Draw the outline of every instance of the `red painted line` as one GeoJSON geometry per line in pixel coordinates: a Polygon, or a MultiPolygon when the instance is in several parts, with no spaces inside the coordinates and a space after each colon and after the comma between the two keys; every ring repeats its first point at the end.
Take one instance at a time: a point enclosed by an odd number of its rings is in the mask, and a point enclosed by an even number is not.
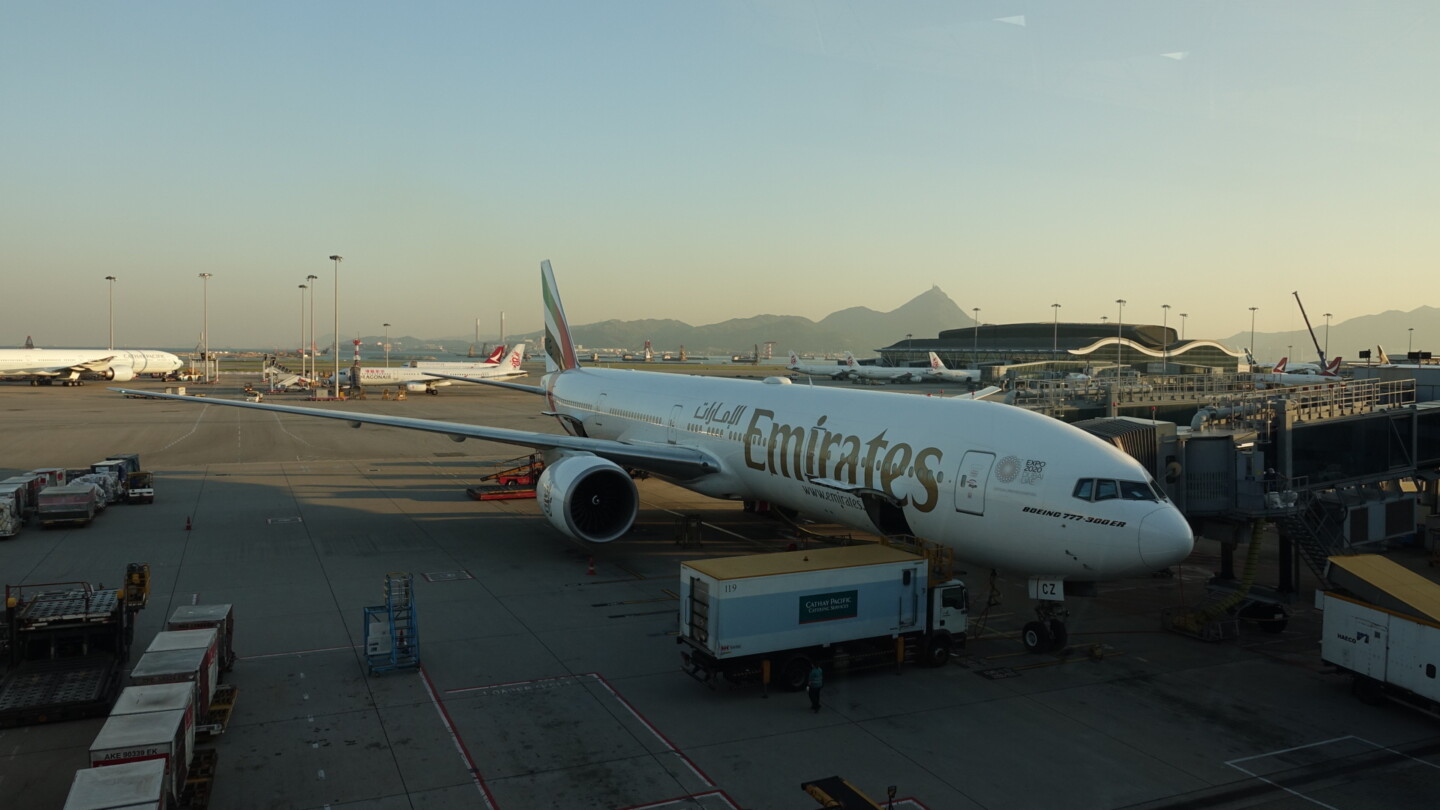
{"type": "Polygon", "coordinates": [[[528,685],[561,680],[574,680],[584,676],[581,675],[568,675],[499,683],[468,687],[463,687],[445,690],[445,694],[454,694],[488,690],[508,687],[528,685]]]}
{"type": "Polygon", "coordinates": [[[428,694],[441,717],[442,722],[468,767],[469,771],[487,806],[494,810],[498,810],[498,806],[480,774],[468,749],[458,732],[447,710],[438,695],[428,674],[422,666],[418,667],[428,694]]]}
{"type": "Polygon", "coordinates": [[[587,673],[594,678],[624,706],[647,728],[686,764],[702,781],[707,786],[713,787],[717,784],[682,752],[661,732],[640,713],[624,698],[598,673],[587,673]]]}

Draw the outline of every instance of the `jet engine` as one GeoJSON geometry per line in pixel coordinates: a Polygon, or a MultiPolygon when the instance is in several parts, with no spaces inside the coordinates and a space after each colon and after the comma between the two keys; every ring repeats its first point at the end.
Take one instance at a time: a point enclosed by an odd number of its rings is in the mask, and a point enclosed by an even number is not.
{"type": "Polygon", "coordinates": [[[405,389],[411,393],[435,393],[432,387],[424,383],[417,383],[411,382],[404,385],[405,389]]]}
{"type": "Polygon", "coordinates": [[[638,513],[638,493],[631,477],[623,468],[612,462],[589,454],[565,456],[547,465],[538,482],[538,498],[543,512],[552,524],[568,537],[596,543],[610,542],[625,534],[631,527],[638,513]]]}
{"type": "Polygon", "coordinates": [[[99,379],[108,381],[127,382],[135,379],[135,373],[133,367],[128,365],[118,365],[112,364],[108,370],[96,372],[95,376],[99,379]]]}

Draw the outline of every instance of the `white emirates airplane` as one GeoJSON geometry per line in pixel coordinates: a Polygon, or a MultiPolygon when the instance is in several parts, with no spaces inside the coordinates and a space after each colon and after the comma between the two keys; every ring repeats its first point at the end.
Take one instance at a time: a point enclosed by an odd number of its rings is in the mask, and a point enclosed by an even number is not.
{"type": "Polygon", "coordinates": [[[472,382],[481,379],[504,379],[527,375],[521,367],[526,344],[522,342],[515,345],[498,364],[431,364],[421,368],[407,366],[387,367],[354,367],[340,371],[341,386],[350,386],[352,373],[358,369],[358,379],[360,387],[375,385],[398,385],[413,393],[438,394],[437,387],[450,385],[452,381],[472,382]]]}
{"type": "Polygon", "coordinates": [[[844,356],[844,367],[849,371],[851,378],[857,381],[898,382],[907,382],[918,381],[923,378],[925,370],[916,368],[897,367],[859,364],[851,352],[847,351],[844,356]]]}
{"type": "Polygon", "coordinates": [[[822,376],[837,379],[849,376],[851,372],[847,366],[838,363],[824,364],[812,364],[802,363],[796,352],[792,350],[789,353],[789,361],[786,367],[787,370],[810,376],[822,376]]]}
{"type": "Polygon", "coordinates": [[[0,348],[0,377],[29,378],[33,384],[79,385],[83,379],[111,380],[121,382],[130,381],[143,374],[167,374],[181,368],[183,364],[180,358],[168,352],[152,350],[0,348]]]}
{"type": "Polygon", "coordinates": [[[558,531],[575,540],[604,544],[626,535],[638,515],[639,496],[630,470],[643,470],[701,494],[729,500],[762,501],[878,534],[910,534],[953,549],[956,557],[975,567],[1028,576],[1039,619],[1026,625],[1023,636],[1031,650],[1051,649],[1065,642],[1063,601],[1066,581],[1086,583],[1146,574],[1183,561],[1193,549],[1193,534],[1184,517],[1138,461],[1102,440],[1063,422],[1020,408],[981,401],[794,385],[784,376],[755,381],[672,373],[580,367],[549,262],[541,263],[545,311],[547,372],[537,386],[495,380],[490,384],[542,394],[565,435],[442,421],[234,400],[150,394],[154,397],[262,410],[438,433],[458,442],[472,437],[541,451],[547,464],[537,486],[540,510],[558,531]]]}
{"type": "Polygon", "coordinates": [[[980,378],[980,371],[972,369],[949,369],[934,351],[929,353],[929,368],[925,373],[925,377],[929,379],[950,380],[968,382],[977,382],[980,378]]]}

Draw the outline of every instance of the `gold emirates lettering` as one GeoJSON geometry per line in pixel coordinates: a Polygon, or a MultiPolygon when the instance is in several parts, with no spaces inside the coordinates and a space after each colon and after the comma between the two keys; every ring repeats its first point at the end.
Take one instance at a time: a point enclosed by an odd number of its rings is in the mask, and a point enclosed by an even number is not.
{"type": "Polygon", "coordinates": [[[833,479],[868,489],[877,489],[898,500],[904,497],[895,491],[895,481],[912,473],[923,488],[923,498],[911,498],[910,503],[918,511],[931,512],[938,502],[938,483],[935,472],[944,455],[936,447],[926,447],[916,451],[908,443],[887,441],[885,429],[865,442],[858,436],[829,431],[825,426],[828,416],[821,415],[811,427],[776,422],[774,411],[758,408],[753,411],[744,435],[744,461],[748,468],[799,481],[806,481],[813,477],[833,479]],[[767,444],[764,458],[758,457],[757,446],[762,440],[767,444]],[[876,458],[880,457],[878,481],[876,458]]]}

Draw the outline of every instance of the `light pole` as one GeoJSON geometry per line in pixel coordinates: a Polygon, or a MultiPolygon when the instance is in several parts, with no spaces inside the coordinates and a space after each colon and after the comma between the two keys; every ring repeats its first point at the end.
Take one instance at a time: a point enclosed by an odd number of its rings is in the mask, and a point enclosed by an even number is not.
{"type": "Polygon", "coordinates": [[[979,316],[980,308],[974,306],[973,311],[975,324],[973,337],[972,354],[975,368],[979,369],[978,354],[978,333],[980,326],[979,316]]]}
{"type": "Polygon", "coordinates": [[[300,372],[302,377],[304,376],[305,340],[305,298],[308,287],[306,284],[299,285],[300,295],[300,327],[299,348],[301,363],[301,368],[300,372]]]}
{"type": "Polygon", "coordinates": [[[1407,360],[1413,349],[1413,334],[1414,328],[1408,328],[1407,349],[1407,360]]]}
{"type": "Polygon", "coordinates": [[[1255,313],[1259,307],[1252,306],[1248,308],[1251,313],[1251,337],[1249,349],[1252,359],[1255,351],[1254,339],[1255,331],[1255,313]]]}
{"type": "Polygon", "coordinates": [[[1162,334],[1164,338],[1163,351],[1164,372],[1168,374],[1168,310],[1171,308],[1169,304],[1162,304],[1163,315],[1162,316],[1162,334]]]}
{"type": "Polygon", "coordinates": [[[906,333],[906,364],[908,365],[913,362],[912,351],[912,343],[913,333],[906,333]]]}
{"type": "Polygon", "coordinates": [[[1060,303],[1052,303],[1053,316],[1052,331],[1052,360],[1058,357],[1058,312],[1061,307],[1060,303]]]}
{"type": "Polygon", "coordinates": [[[1117,327],[1117,383],[1119,378],[1121,363],[1121,356],[1123,333],[1123,307],[1127,303],[1125,299],[1115,299],[1118,306],[1117,327]]]}
{"type": "Polygon", "coordinates": [[[339,399],[339,378],[338,331],[338,269],[343,257],[339,255],[332,255],[328,257],[334,264],[334,283],[335,289],[333,329],[334,331],[332,347],[334,358],[333,397],[339,399]]]}
{"type": "Polygon", "coordinates": [[[1324,348],[1326,361],[1328,361],[1328,336],[1332,314],[1327,312],[1323,315],[1326,320],[1325,327],[1325,335],[1324,348]]]}
{"type": "MultiPolygon", "coordinates": [[[[307,275],[306,279],[309,284],[310,310],[310,323],[308,353],[310,365],[310,374],[307,378],[313,395],[313,380],[318,374],[315,353],[315,337],[314,332],[315,326],[314,307],[316,283],[319,277],[315,275],[307,275]]],[[[302,376],[304,373],[304,365],[302,361],[302,376]]]]}
{"type": "Polygon", "coordinates": [[[114,350],[113,323],[113,300],[114,284],[117,279],[115,276],[106,275],[105,279],[110,282],[109,289],[109,344],[108,349],[114,350]]]}
{"type": "Polygon", "coordinates": [[[390,363],[389,356],[390,350],[390,346],[388,338],[388,330],[392,324],[388,323],[384,323],[383,325],[385,329],[385,342],[384,346],[385,354],[385,364],[388,369],[390,363]]]}
{"type": "Polygon", "coordinates": [[[1185,329],[1186,321],[1188,318],[1188,313],[1180,313],[1179,316],[1182,320],[1182,326],[1181,330],[1180,339],[1183,342],[1185,338],[1185,329]]]}
{"type": "Polygon", "coordinates": [[[210,273],[199,273],[198,277],[202,278],[203,291],[202,296],[202,361],[204,373],[204,382],[210,382],[208,343],[208,280],[214,275],[210,273]]]}

